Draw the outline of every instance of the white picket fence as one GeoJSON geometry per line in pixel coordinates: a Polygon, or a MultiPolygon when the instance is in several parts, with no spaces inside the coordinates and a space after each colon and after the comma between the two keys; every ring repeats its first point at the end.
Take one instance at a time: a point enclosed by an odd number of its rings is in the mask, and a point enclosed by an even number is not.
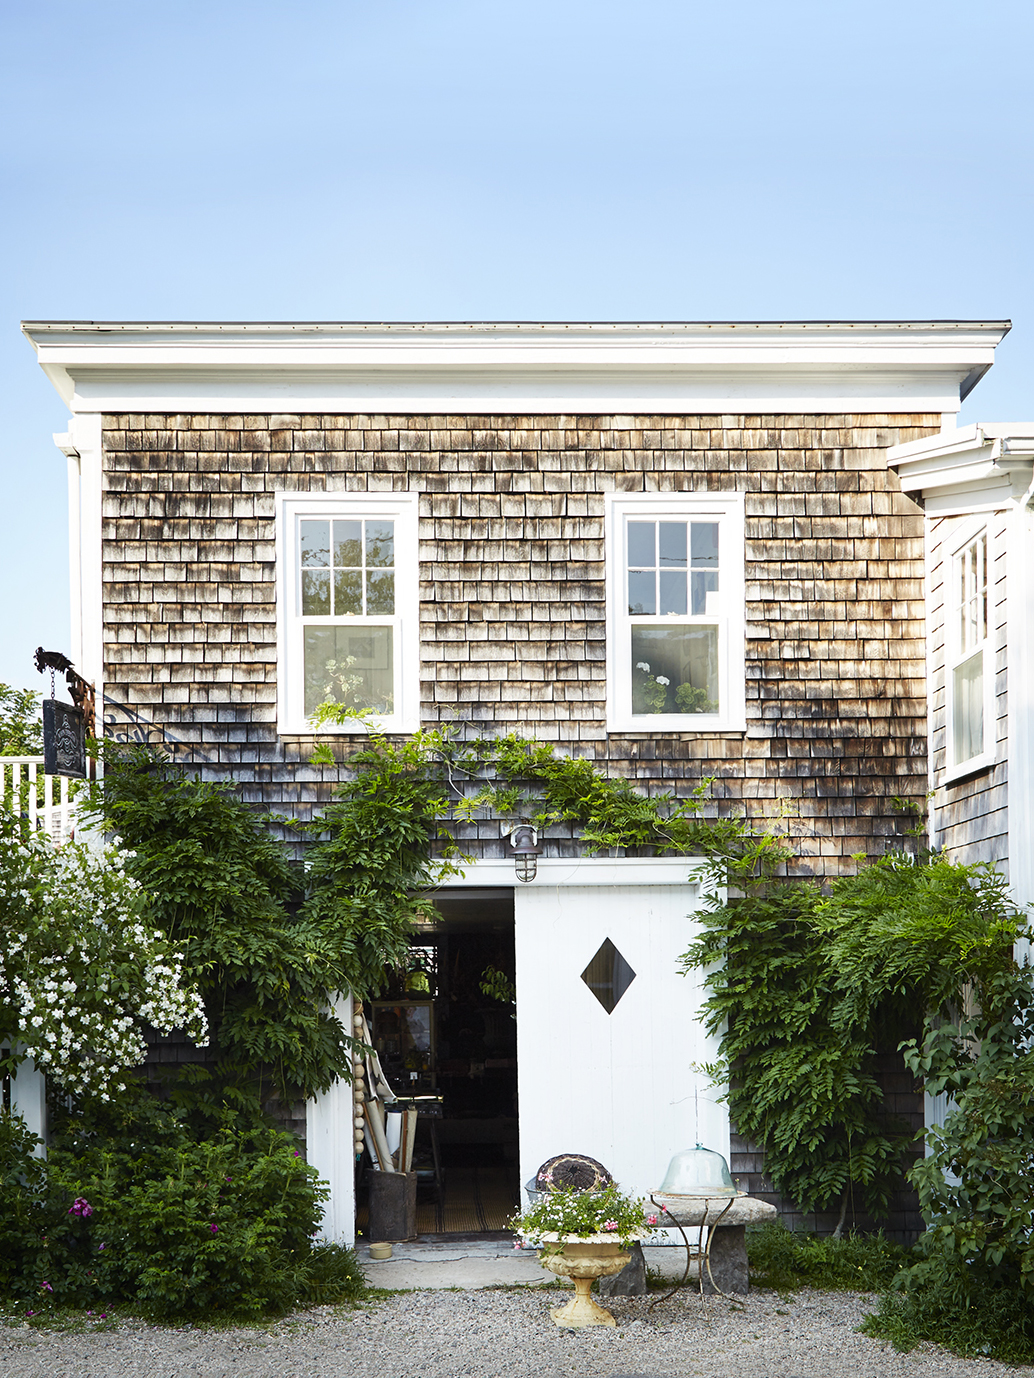
{"type": "Polygon", "coordinates": [[[72,837],[75,825],[75,803],[71,796],[71,780],[67,777],[58,777],[44,774],[44,757],[0,757],[0,801],[17,815],[26,817],[30,829],[42,829],[57,843],[72,837]]]}

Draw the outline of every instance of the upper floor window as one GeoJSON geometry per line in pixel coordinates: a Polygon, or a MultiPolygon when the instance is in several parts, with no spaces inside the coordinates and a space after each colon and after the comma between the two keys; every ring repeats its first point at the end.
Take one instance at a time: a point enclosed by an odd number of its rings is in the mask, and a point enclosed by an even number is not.
{"type": "Polygon", "coordinates": [[[947,679],[949,763],[951,768],[980,766],[993,760],[992,712],[993,662],[989,640],[988,534],[984,528],[955,550],[951,558],[948,605],[947,654],[947,679]]]}
{"type": "Polygon", "coordinates": [[[744,659],[744,567],[743,498],[739,494],[634,494],[608,498],[608,726],[615,731],[743,730],[745,726],[744,659]]]}
{"type": "MultiPolygon", "coordinates": [[[[386,730],[411,731],[419,725],[419,659],[417,584],[417,497],[411,494],[336,494],[278,494],[278,720],[281,733],[313,732],[311,718],[321,704],[330,701],[368,715],[386,730]]],[[[345,722],[340,731],[363,731],[361,722],[345,722]]]]}

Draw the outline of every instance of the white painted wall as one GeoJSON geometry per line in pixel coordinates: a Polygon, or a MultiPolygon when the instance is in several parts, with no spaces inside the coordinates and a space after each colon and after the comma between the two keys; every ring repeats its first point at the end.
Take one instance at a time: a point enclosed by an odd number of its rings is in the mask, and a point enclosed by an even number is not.
{"type": "MultiPolygon", "coordinates": [[[[582,1152],[602,1162],[625,1190],[642,1193],[658,1189],[672,1154],[697,1142],[693,1088],[699,1090],[699,1139],[728,1158],[729,1128],[726,1106],[713,1104],[718,1094],[691,1065],[717,1058],[717,1039],[706,1038],[699,1017],[701,976],[680,976],[677,963],[698,929],[692,915],[698,904],[698,886],[686,884],[532,884],[516,889],[515,902],[521,1181],[525,1184],[545,1160],[561,1152],[582,1152]],[[637,974],[613,1012],[608,1014],[581,979],[581,973],[608,936],[637,974]]],[[[628,863],[647,874],[657,863],[628,863]]]]}

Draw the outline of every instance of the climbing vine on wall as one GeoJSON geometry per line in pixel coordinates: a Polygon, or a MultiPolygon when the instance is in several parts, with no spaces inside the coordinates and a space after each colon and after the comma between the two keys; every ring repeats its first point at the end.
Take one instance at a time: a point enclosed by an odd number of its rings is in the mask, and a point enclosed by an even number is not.
{"type": "Polygon", "coordinates": [[[961,866],[938,854],[915,861],[892,853],[823,890],[818,883],[779,881],[767,866],[728,856],[710,864],[713,886],[702,917],[703,934],[684,957],[685,968],[707,968],[707,1027],[720,1036],[731,1116],[739,1131],[764,1146],[766,1171],[779,1191],[809,1210],[841,1207],[841,1226],[850,1202],[881,1214],[903,1178],[903,1153],[913,1133],[888,1115],[877,1074],[877,1055],[916,1035],[924,1020],[953,1019],[967,1000],[980,1002],[1001,973],[1015,968],[1012,945],[1025,930],[1023,915],[1009,902],[1004,879],[990,866],[961,866]],[[714,887],[731,884],[728,900],[714,887]]]}
{"type": "MultiPolygon", "coordinates": [[[[128,866],[149,897],[151,916],[184,951],[186,963],[205,996],[220,1086],[244,1086],[259,1069],[285,1096],[324,1089],[337,1076],[348,1076],[351,1038],[331,1012],[328,996],[347,989],[364,998],[379,993],[386,967],[405,967],[414,923],[430,906],[434,887],[464,864],[454,833],[456,823],[481,815],[534,821],[539,827],[574,823],[587,850],[614,848],[712,855],[742,852],[750,835],[742,822],[704,818],[706,786],[681,801],[667,791],[647,796],[625,779],[609,779],[591,762],[558,754],[551,747],[517,737],[468,740],[441,728],[394,741],[373,730],[364,745],[347,760],[334,801],[312,822],[262,819],[230,785],[196,779],[151,750],[108,750],[103,783],[94,793],[94,805],[105,827],[121,836],[132,852],[128,866]],[[277,837],[269,822],[292,829],[304,842],[304,865],[292,865],[292,848],[277,837]]],[[[204,1078],[195,1068],[184,1075],[201,1083],[204,1078]]]]}

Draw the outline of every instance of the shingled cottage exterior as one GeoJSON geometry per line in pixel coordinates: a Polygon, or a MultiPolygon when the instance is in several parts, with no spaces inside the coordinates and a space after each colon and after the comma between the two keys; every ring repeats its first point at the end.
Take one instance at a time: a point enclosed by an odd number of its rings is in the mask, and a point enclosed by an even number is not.
{"type": "MultiPolygon", "coordinates": [[[[231,324],[38,322],[24,328],[73,417],[57,442],[69,459],[74,660],[103,698],[105,733],[167,741],[208,778],[234,778],[254,804],[307,817],[331,797],[339,769],[311,765],[311,712],[330,679],[374,705],[392,734],[459,719],[487,732],[516,730],[595,760],[605,771],[684,795],[708,777],[715,807],[788,827],[806,872],[830,877],[851,868],[854,853],[881,854],[902,828],[892,797],[922,797],[927,787],[922,511],[888,470],[885,452],[948,428],[1009,326],[1000,322],[552,324],[231,324]]],[[[695,1017],[700,988],[675,969],[692,936],[699,892],[686,859],[587,857],[568,831],[547,838],[535,882],[516,885],[500,819],[470,824],[463,844],[477,859],[451,891],[456,903],[490,895],[512,902],[516,955],[521,1181],[552,1153],[575,1149],[601,1159],[630,1190],[656,1188],[671,1153],[701,1137],[756,1191],[764,1187],[757,1154],[736,1138],[694,1067],[714,1054],[695,1017]],[[582,976],[608,938],[632,977],[609,1011],[582,976]],[[591,1048],[591,1078],[570,1076],[574,1048],[591,1048]]],[[[351,1095],[345,1086],[307,1107],[308,1154],[333,1184],[326,1232],[347,1240],[353,1231],[351,1095]]],[[[904,1085],[898,1110],[916,1110],[904,1085]]]]}

